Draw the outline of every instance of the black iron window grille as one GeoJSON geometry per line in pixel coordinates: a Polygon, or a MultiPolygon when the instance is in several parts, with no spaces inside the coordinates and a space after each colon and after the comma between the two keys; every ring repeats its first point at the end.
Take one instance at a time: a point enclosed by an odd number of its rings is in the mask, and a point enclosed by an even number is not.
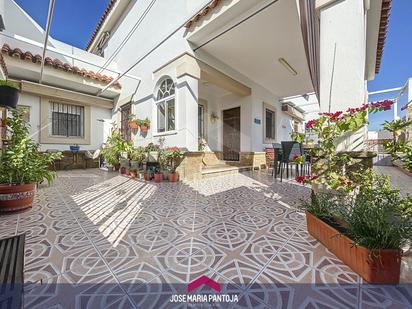
{"type": "Polygon", "coordinates": [[[84,137],[84,106],[73,105],[55,102],[51,102],[52,134],[53,136],[76,137],[84,137]]]}

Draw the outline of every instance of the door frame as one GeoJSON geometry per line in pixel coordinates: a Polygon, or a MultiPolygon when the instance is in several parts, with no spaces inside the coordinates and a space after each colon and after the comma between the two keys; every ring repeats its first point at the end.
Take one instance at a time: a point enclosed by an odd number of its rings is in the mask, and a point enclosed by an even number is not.
{"type": "Polygon", "coordinates": [[[200,98],[199,97],[198,104],[199,105],[203,106],[204,117],[203,121],[204,121],[203,125],[204,135],[203,137],[207,143],[208,139],[208,123],[209,119],[208,114],[208,102],[206,99],[200,98]]]}
{"type": "Polygon", "coordinates": [[[242,140],[241,136],[242,128],[242,110],[241,105],[234,105],[236,106],[226,108],[222,108],[221,112],[222,126],[221,134],[222,138],[222,155],[223,157],[224,149],[223,139],[224,133],[224,116],[223,118],[224,111],[239,108],[239,124],[240,122],[239,129],[239,162],[240,160],[240,155],[242,147],[242,140]]]}

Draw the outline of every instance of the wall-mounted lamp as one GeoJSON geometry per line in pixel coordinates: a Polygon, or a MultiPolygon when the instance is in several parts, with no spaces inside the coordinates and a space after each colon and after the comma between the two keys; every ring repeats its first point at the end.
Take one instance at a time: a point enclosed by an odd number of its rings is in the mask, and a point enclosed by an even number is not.
{"type": "Polygon", "coordinates": [[[210,120],[213,125],[219,118],[216,114],[215,112],[212,112],[210,116],[210,120]]]}
{"type": "Polygon", "coordinates": [[[296,76],[298,74],[296,70],[283,58],[279,58],[278,60],[292,75],[296,76]]]}

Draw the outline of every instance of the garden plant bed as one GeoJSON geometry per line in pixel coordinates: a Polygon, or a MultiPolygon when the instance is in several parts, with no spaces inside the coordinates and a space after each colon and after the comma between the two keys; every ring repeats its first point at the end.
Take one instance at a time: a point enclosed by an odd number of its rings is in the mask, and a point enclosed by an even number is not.
{"type": "Polygon", "coordinates": [[[401,249],[385,249],[372,252],[366,248],[361,246],[355,246],[353,241],[336,228],[330,225],[306,211],[307,229],[310,235],[318,240],[334,254],[353,270],[369,283],[390,284],[399,284],[401,261],[401,249]]]}

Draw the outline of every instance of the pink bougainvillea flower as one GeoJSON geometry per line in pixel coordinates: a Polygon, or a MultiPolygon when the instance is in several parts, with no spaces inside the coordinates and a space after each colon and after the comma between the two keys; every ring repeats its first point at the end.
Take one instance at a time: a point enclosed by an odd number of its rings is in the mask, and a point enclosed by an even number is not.
{"type": "Polygon", "coordinates": [[[295,179],[296,182],[301,183],[303,184],[305,179],[303,176],[296,176],[295,179]]]}
{"type": "Polygon", "coordinates": [[[306,128],[310,129],[311,128],[316,124],[317,120],[315,119],[311,120],[306,123],[306,128]]]}

